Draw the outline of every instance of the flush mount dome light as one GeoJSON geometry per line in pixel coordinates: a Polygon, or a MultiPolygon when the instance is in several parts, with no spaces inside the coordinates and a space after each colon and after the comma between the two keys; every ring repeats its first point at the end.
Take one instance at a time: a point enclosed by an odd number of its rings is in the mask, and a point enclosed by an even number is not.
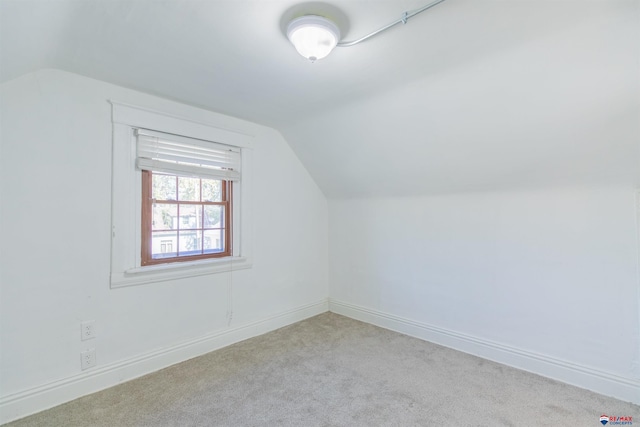
{"type": "Polygon", "coordinates": [[[338,43],[340,39],[340,31],[336,24],[326,18],[315,15],[305,15],[292,20],[287,27],[287,36],[298,52],[304,57],[313,62],[318,59],[326,57],[338,43]]]}

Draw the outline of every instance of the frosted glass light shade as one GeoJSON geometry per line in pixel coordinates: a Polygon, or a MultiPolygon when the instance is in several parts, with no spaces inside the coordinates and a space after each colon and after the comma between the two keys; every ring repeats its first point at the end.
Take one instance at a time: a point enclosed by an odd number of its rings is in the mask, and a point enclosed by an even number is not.
{"type": "Polygon", "coordinates": [[[287,36],[298,52],[304,57],[313,62],[318,59],[326,57],[336,45],[340,39],[340,32],[337,26],[332,22],[324,17],[313,15],[307,15],[295,19],[288,24],[287,31],[287,36]]]}

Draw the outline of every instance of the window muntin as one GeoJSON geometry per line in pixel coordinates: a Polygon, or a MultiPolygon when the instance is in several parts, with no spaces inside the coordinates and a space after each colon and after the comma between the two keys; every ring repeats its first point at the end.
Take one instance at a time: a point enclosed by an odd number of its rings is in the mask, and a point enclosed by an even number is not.
{"type": "Polygon", "coordinates": [[[232,182],[225,180],[174,175],[144,170],[142,174],[142,235],[141,266],[166,263],[232,256],[232,241],[231,230],[232,182]]]}

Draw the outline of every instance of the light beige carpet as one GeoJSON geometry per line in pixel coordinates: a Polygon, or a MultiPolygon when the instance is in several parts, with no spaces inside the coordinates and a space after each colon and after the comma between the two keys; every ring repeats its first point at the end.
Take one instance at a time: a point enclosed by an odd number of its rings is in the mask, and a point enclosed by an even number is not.
{"type": "Polygon", "coordinates": [[[13,427],[44,426],[392,426],[600,426],[600,414],[631,416],[640,425],[640,407],[360,322],[331,313],[326,313],[264,335],[245,341],[95,394],[88,396],[9,424],[13,427]]]}

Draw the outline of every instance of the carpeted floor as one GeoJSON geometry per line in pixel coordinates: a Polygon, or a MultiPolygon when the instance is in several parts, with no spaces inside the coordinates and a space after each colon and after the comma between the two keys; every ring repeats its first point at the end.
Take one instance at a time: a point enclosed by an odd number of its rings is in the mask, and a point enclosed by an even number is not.
{"type": "Polygon", "coordinates": [[[44,426],[318,426],[601,426],[600,415],[632,416],[640,424],[640,407],[370,325],[331,313],[326,313],[315,317],[179,364],[141,378],[71,402],[9,424],[13,427],[44,426]]]}

